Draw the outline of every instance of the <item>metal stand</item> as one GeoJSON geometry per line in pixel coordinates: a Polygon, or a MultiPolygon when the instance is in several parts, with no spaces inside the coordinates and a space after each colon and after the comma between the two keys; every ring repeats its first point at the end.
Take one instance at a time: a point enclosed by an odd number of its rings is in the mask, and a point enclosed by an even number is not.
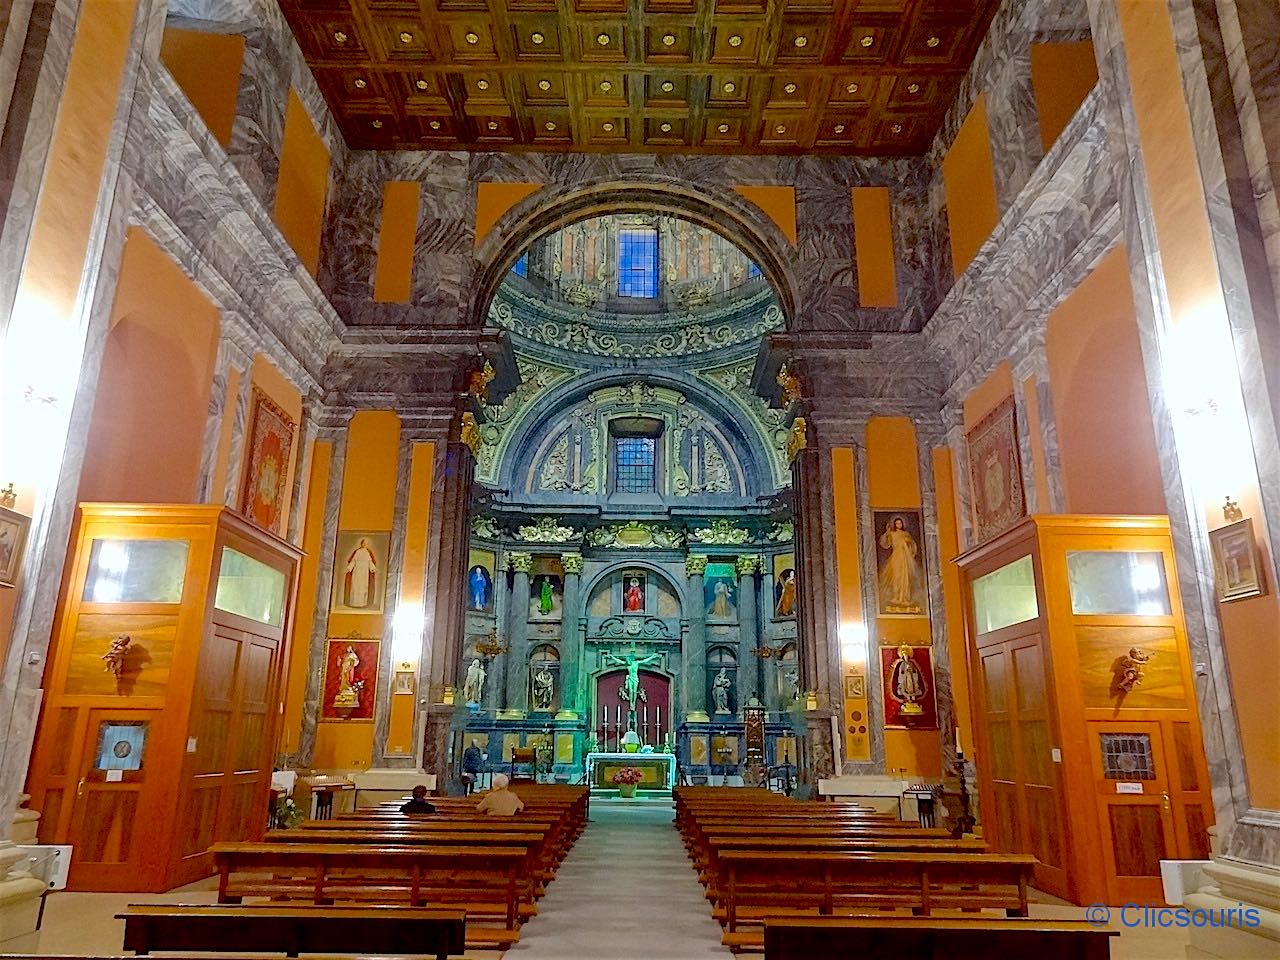
{"type": "Polygon", "coordinates": [[[962,813],[956,820],[956,824],[952,831],[953,839],[959,839],[968,833],[972,833],[977,821],[971,814],[969,791],[967,787],[964,757],[962,753],[957,753],[956,768],[959,780],[959,791],[962,813]]]}

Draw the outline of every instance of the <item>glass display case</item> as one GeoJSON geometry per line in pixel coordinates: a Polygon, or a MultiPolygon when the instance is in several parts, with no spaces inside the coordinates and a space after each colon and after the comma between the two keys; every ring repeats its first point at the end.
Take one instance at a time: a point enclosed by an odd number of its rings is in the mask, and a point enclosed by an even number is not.
{"type": "Polygon", "coordinates": [[[223,507],[210,505],[81,504],[69,565],[69,582],[58,614],[30,780],[33,801],[42,812],[41,842],[75,845],[68,886],[83,890],[164,891],[210,874],[212,841],[259,838],[264,827],[299,551],[223,507]]]}
{"type": "Polygon", "coordinates": [[[984,832],[995,851],[1030,853],[1038,858],[1035,886],[1080,904],[1161,901],[1160,860],[1207,858],[1212,807],[1167,518],[1155,517],[1036,516],[959,558],[984,832]]]}

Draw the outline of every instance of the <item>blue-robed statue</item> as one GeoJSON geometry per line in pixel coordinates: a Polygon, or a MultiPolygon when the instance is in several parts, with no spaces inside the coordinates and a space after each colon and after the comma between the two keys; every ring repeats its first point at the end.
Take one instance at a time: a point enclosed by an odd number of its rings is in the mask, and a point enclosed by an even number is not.
{"type": "Polygon", "coordinates": [[[470,602],[471,609],[478,611],[486,610],[490,603],[492,583],[489,573],[482,565],[476,565],[471,568],[468,579],[470,602]]]}

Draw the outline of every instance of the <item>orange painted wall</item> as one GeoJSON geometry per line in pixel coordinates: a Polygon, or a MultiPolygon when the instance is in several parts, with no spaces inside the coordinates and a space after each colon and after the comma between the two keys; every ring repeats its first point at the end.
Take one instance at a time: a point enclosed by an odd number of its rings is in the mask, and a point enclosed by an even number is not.
{"type": "MultiPolygon", "coordinates": [[[[872,509],[920,508],[922,501],[919,477],[917,438],[912,421],[905,417],[873,417],[868,424],[866,434],[868,497],[872,509]]],[[[910,776],[941,777],[941,741],[939,731],[895,729],[885,729],[885,768],[890,774],[903,769],[910,776]]],[[[879,647],[894,646],[906,642],[915,645],[930,645],[931,618],[925,617],[877,617],[875,634],[879,647]]],[[[872,669],[879,669],[879,653],[875,650],[872,669]]],[[[868,570],[875,566],[873,557],[868,570]]],[[[932,577],[935,571],[926,571],[932,577]]]]}
{"type": "Polygon", "coordinates": [[[330,159],[328,150],[295,90],[291,88],[287,105],[274,211],[277,226],[308,270],[314,275],[318,266],[322,230],[328,186],[330,159]]]}
{"type": "Polygon", "coordinates": [[[80,483],[80,500],[155,502],[190,502],[195,499],[220,328],[218,310],[146,234],[135,226],[127,235],[80,483]]]}
{"type": "MultiPolygon", "coordinates": [[[[427,564],[428,535],[431,517],[431,496],[434,476],[435,444],[430,442],[413,443],[411,457],[402,576],[400,590],[400,604],[405,607],[422,606],[427,564]]],[[[386,750],[390,754],[412,754],[415,745],[414,730],[416,694],[389,694],[391,699],[386,750]]],[[[421,649],[397,649],[393,653],[393,670],[397,668],[396,661],[405,660],[416,672],[421,649]]]]}
{"type": "Polygon", "coordinates": [[[987,118],[985,95],[980,93],[943,160],[942,169],[945,187],[955,277],[960,277],[979,249],[995,228],[999,217],[991,146],[987,118]]]}
{"type": "Polygon", "coordinates": [[[246,38],[236,34],[218,34],[167,27],[164,32],[160,54],[161,60],[213,134],[225,148],[231,143],[246,38]]]}
{"type": "Polygon", "coordinates": [[[892,229],[890,192],[887,187],[859,187],[852,190],[852,198],[856,264],[859,287],[859,300],[863,307],[894,307],[898,305],[895,259],[892,229]]]}
{"type": "MultiPolygon", "coordinates": [[[[394,515],[400,435],[400,419],[393,411],[360,411],[353,415],[348,430],[338,527],[339,531],[390,531],[394,515]]],[[[313,765],[318,768],[364,768],[371,764],[373,753],[373,723],[358,721],[323,721],[318,723],[313,765]]],[[[364,636],[390,642],[388,619],[381,614],[333,613],[328,618],[328,636],[347,636],[357,631],[364,636]]],[[[378,679],[379,697],[387,688],[390,678],[381,675],[378,679]]],[[[332,557],[323,557],[319,562],[332,563],[332,557]]]]}
{"type": "Polygon", "coordinates": [[[773,220],[794,246],[797,242],[797,232],[795,190],[793,186],[750,186],[736,185],[732,188],[742,196],[760,208],[769,218],[773,220]]]}
{"type": "Polygon", "coordinates": [[[543,185],[532,183],[511,183],[481,182],[476,184],[475,223],[475,234],[474,241],[477,246],[506,212],[526,197],[540,189],[543,185]]]}
{"type": "Polygon", "coordinates": [[[1085,281],[1051,314],[1047,325],[1046,346],[1067,511],[1081,514],[1165,514],[1166,507],[1129,274],[1127,251],[1122,247],[1111,252],[1085,281]]]}
{"type": "MultiPolygon", "coordinates": [[[[832,502],[836,552],[836,568],[840,630],[865,629],[860,564],[857,486],[854,449],[846,447],[835,447],[831,449],[832,502]]],[[[869,724],[870,709],[867,697],[853,698],[845,695],[843,699],[844,758],[853,761],[871,760],[869,724]]],[[[868,691],[869,656],[860,661],[847,659],[842,645],[841,677],[863,677],[863,691],[868,691]]]]}
{"type": "Polygon", "coordinates": [[[298,749],[309,669],[310,644],[315,618],[317,586],[320,570],[327,559],[321,554],[325,505],[332,458],[333,446],[331,442],[318,440],[313,445],[310,466],[309,493],[303,518],[301,546],[304,553],[300,567],[293,638],[287,675],[282,730],[281,753],[293,753],[298,749]]]}
{"type": "Polygon", "coordinates": [[[944,447],[932,450],[933,469],[938,518],[939,553],[942,564],[940,575],[952,685],[955,722],[961,733],[963,750],[966,756],[976,755],[975,740],[973,733],[964,614],[962,604],[962,578],[958,565],[952,561],[960,554],[959,527],[954,460],[951,450],[944,447]]]}
{"type": "Polygon", "coordinates": [[[390,181],[384,184],[382,209],[373,295],[374,301],[404,303],[410,300],[421,185],[415,181],[390,181]]]}
{"type": "Polygon", "coordinates": [[[1013,394],[1013,374],[1011,361],[1002,361],[984,381],[972,390],[963,402],[963,417],[964,429],[966,433],[975,426],[1002,401],[1013,394]]]}
{"type": "MultiPolygon", "coordinates": [[[[1172,22],[1166,5],[1138,0],[1117,0],[1116,8],[1125,47],[1134,106],[1174,334],[1185,325],[1213,323],[1216,336],[1228,336],[1221,282],[1216,263],[1189,112],[1184,98],[1172,22]]],[[[1275,715],[1273,678],[1280,663],[1280,596],[1274,583],[1267,595],[1219,605],[1237,720],[1244,751],[1252,806],[1280,811],[1280,734],[1275,715]]],[[[1241,475],[1234,491],[1206,491],[1202,508],[1209,528],[1222,525],[1221,498],[1231,492],[1247,515],[1262,523],[1256,476],[1241,475]]],[[[1274,562],[1261,543],[1263,564],[1274,570],[1274,562]]]]}
{"type": "Polygon", "coordinates": [[[1031,77],[1044,150],[1049,150],[1098,81],[1098,73],[1092,40],[1076,42],[1030,43],[1031,77]]]}

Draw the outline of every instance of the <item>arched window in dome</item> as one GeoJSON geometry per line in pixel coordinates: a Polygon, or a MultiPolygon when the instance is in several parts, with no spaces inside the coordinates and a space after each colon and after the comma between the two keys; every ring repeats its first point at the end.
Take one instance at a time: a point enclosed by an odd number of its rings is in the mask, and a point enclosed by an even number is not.
{"type": "Polygon", "coordinates": [[[629,227],[620,230],[618,234],[619,255],[618,280],[618,296],[653,299],[658,297],[659,280],[658,259],[658,229],[650,227],[629,227]]]}

